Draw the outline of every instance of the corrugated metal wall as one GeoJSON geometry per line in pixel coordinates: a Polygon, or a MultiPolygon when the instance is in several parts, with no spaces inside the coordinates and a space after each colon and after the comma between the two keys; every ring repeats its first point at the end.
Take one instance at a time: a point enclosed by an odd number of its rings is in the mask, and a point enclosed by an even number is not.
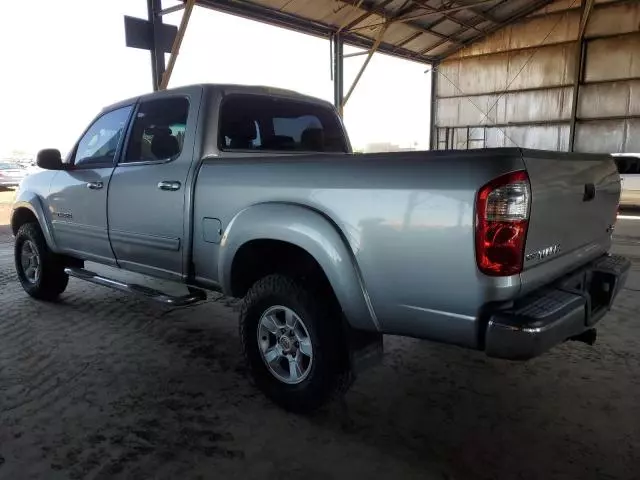
{"type": "Polygon", "coordinates": [[[461,149],[518,145],[524,147],[567,151],[572,150],[587,152],[640,152],[640,1],[597,1],[591,12],[583,40],[578,42],[582,9],[581,0],[559,0],[525,20],[506,27],[482,41],[465,48],[436,67],[436,104],[433,149],[461,149]],[[573,109],[574,93],[577,88],[577,107],[573,109]]]}

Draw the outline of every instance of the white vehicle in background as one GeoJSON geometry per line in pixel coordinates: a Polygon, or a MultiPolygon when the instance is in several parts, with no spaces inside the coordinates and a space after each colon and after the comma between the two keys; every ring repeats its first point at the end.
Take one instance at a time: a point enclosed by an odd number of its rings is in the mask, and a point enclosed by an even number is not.
{"type": "Polygon", "coordinates": [[[617,166],[621,177],[621,186],[620,207],[640,207],[640,153],[623,153],[621,154],[613,154],[617,166]]]}
{"type": "Polygon", "coordinates": [[[26,169],[20,165],[16,163],[4,161],[0,161],[0,190],[7,188],[13,188],[18,187],[20,183],[27,175],[26,169]]]}

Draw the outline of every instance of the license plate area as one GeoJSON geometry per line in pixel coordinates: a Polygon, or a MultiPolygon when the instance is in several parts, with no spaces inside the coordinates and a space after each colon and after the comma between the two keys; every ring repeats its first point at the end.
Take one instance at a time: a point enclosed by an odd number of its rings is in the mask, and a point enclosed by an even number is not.
{"type": "Polygon", "coordinates": [[[618,278],[614,273],[595,270],[586,269],[566,279],[562,282],[561,289],[582,296],[585,300],[586,305],[585,320],[586,326],[590,326],[596,323],[605,314],[612,304],[616,285],[618,278]]]}
{"type": "Polygon", "coordinates": [[[591,278],[587,286],[587,290],[590,298],[590,313],[587,317],[587,324],[588,326],[597,321],[610,307],[613,301],[613,295],[617,279],[615,275],[605,272],[595,271],[591,272],[591,278]]]}

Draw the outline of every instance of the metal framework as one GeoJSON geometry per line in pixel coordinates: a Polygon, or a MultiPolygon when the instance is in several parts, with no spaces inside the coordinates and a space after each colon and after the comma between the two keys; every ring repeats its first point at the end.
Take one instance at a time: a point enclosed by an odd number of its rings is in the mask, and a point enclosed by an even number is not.
{"type": "Polygon", "coordinates": [[[158,89],[163,75],[165,71],[165,62],[164,51],[158,46],[159,42],[158,36],[162,22],[162,18],[159,14],[161,10],[161,0],[147,0],[148,19],[151,23],[152,27],[152,31],[153,45],[151,49],[152,78],[154,91],[158,89]]]}
{"type": "Polygon", "coordinates": [[[438,102],[437,113],[443,115],[441,120],[432,119],[432,148],[472,148],[469,144],[486,145],[491,133],[491,142],[501,136],[514,143],[509,134],[525,142],[524,137],[535,138],[534,127],[547,127],[558,128],[539,135],[548,135],[543,141],[549,146],[557,134],[557,148],[569,151],[590,151],[600,147],[584,147],[591,136],[584,127],[589,124],[589,132],[596,128],[605,136],[626,145],[627,139],[634,138],[640,116],[637,110],[637,91],[633,88],[639,77],[632,67],[635,51],[614,64],[605,61],[599,68],[599,62],[608,55],[619,55],[617,44],[623,54],[630,50],[624,45],[640,45],[640,32],[628,19],[637,17],[638,5],[637,0],[610,0],[606,2],[595,0],[575,1],[559,4],[554,8],[536,15],[548,17],[546,25],[557,27],[564,17],[567,30],[554,41],[547,42],[542,37],[534,44],[534,33],[531,29],[526,40],[515,26],[510,38],[518,38],[521,46],[500,48],[500,38],[494,38],[495,42],[487,42],[480,47],[445,64],[458,66],[460,77],[450,77],[443,72],[438,77],[448,88],[432,92],[432,101],[438,102]],[[479,61],[472,71],[480,73],[483,58],[500,55],[522,59],[525,67],[537,52],[546,59],[563,58],[559,51],[565,51],[569,61],[573,61],[572,75],[547,83],[541,81],[525,82],[510,88],[515,78],[511,78],[507,86],[488,85],[465,92],[457,86],[462,83],[469,85],[470,77],[463,77],[465,61],[479,61]],[[522,101],[541,102],[540,111],[529,119],[517,113],[518,107],[508,109],[505,102],[501,115],[495,105],[502,96],[510,96],[508,102],[512,107],[522,101]],[[626,112],[619,92],[628,87],[626,112]],[[628,15],[618,23],[613,20],[614,15],[628,15]],[[548,105],[543,106],[545,92],[550,93],[548,105]],[[607,45],[600,52],[595,45],[607,45]],[[525,93],[541,94],[529,96],[526,100],[525,93]],[[558,95],[558,101],[554,104],[553,95],[558,95]],[[596,95],[605,100],[596,102],[596,95]],[[484,116],[473,117],[476,111],[484,116]],[[610,103],[605,95],[612,95],[610,103]],[[486,102],[493,103],[487,110],[486,102]],[[479,141],[484,134],[485,142],[479,141]],[[488,120],[489,114],[496,116],[488,120]]]}
{"type": "Polygon", "coordinates": [[[331,67],[334,84],[334,102],[341,112],[374,54],[378,52],[427,64],[434,64],[468,45],[481,39],[501,28],[526,16],[552,2],[554,0],[316,0],[312,2],[284,1],[277,8],[271,0],[181,0],[180,4],[163,9],[161,0],[147,0],[148,17],[153,33],[153,44],[151,48],[153,87],[158,90],[168,86],[193,7],[200,6],[331,40],[331,67]],[[162,16],[184,9],[182,21],[173,41],[169,62],[165,65],[164,51],[157,46],[167,38],[159,38],[163,28],[162,16]],[[343,68],[344,58],[367,55],[355,80],[345,94],[343,68]],[[344,55],[344,44],[364,48],[365,52],[344,55]]]}
{"type": "Polygon", "coordinates": [[[594,4],[594,0],[586,0],[582,11],[579,31],[576,43],[577,43],[575,63],[575,69],[573,89],[571,117],[570,123],[569,144],[569,151],[573,152],[575,148],[577,118],[579,94],[580,86],[583,80],[585,59],[586,50],[585,33],[589,18],[594,4]]]}
{"type": "Polygon", "coordinates": [[[195,4],[195,0],[187,0],[187,2],[184,6],[184,13],[170,52],[170,58],[166,70],[163,74],[159,89],[166,89],[178,56],[179,52],[193,8],[195,4]]]}
{"type": "Polygon", "coordinates": [[[342,108],[344,96],[344,60],[345,56],[343,52],[344,43],[341,34],[338,33],[332,37],[331,47],[332,61],[332,77],[334,88],[334,105],[338,108],[341,115],[343,114],[342,108]]]}

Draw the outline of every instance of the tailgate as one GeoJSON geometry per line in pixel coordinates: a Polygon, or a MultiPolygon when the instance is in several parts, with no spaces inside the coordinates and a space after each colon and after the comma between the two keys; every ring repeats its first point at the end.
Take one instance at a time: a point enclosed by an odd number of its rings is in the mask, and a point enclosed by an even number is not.
{"type": "Polygon", "coordinates": [[[565,261],[559,262],[557,272],[550,264],[546,270],[550,276],[559,275],[607,251],[611,244],[612,228],[616,220],[620,191],[620,178],[613,158],[608,155],[582,154],[523,150],[523,158],[531,183],[532,199],[529,226],[525,248],[524,270],[549,262],[554,262],[563,257],[565,261]],[[575,258],[570,262],[566,262],[571,254],[575,258]]]}

